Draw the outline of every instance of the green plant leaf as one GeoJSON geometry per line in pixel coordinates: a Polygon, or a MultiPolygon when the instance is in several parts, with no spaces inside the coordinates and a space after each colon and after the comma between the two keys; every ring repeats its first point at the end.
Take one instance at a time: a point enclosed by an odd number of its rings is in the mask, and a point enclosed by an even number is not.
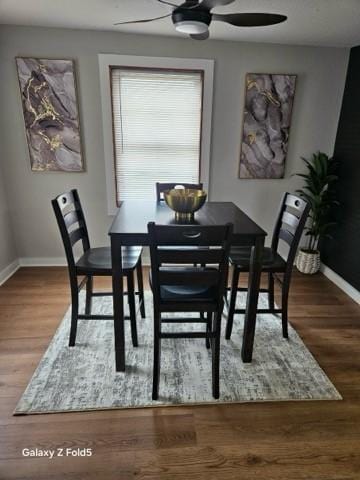
{"type": "Polygon", "coordinates": [[[339,204],[335,197],[335,193],[333,186],[339,178],[335,173],[338,163],[323,152],[319,151],[311,155],[311,160],[301,157],[305,164],[307,172],[295,174],[304,180],[304,184],[302,188],[297,189],[296,193],[310,204],[311,211],[309,217],[305,230],[310,239],[309,246],[315,247],[320,236],[325,235],[327,230],[337,223],[330,221],[330,217],[333,207],[339,204]]]}

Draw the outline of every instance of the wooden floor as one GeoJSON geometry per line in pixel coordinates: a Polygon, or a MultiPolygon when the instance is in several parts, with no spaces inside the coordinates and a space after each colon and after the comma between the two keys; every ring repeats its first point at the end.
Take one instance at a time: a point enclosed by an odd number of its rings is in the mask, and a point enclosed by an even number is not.
{"type": "Polygon", "coordinates": [[[360,479],[360,308],[320,274],[312,277],[295,274],[290,295],[290,320],[322,367],[343,396],[345,401],[257,403],[222,406],[172,407],[14,417],[12,412],[39,361],[46,349],[69,304],[69,293],[66,269],[60,268],[22,268],[0,290],[0,479],[125,480],[129,479],[166,480],[227,480],[232,479],[283,480],[339,480],[360,479]],[[22,456],[22,448],[37,448],[45,449],[68,448],[92,448],[92,457],[27,458],[22,456]]]}

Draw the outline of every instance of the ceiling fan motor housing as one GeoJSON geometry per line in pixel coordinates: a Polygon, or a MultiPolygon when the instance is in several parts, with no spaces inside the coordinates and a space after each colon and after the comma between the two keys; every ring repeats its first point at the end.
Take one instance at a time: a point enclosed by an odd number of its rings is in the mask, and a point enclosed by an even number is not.
{"type": "Polygon", "coordinates": [[[212,17],[211,13],[202,10],[194,9],[186,9],[178,8],[173,11],[172,15],[172,19],[173,23],[178,30],[183,31],[187,33],[200,33],[206,31],[211,21],[212,17]],[[186,32],[185,28],[189,25],[197,25],[199,29],[197,32],[186,32]]]}

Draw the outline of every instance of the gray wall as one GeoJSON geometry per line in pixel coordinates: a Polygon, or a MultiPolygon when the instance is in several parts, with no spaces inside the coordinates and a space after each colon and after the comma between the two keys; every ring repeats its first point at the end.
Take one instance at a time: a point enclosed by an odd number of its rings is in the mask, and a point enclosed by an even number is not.
{"type": "Polygon", "coordinates": [[[5,185],[4,176],[2,170],[2,166],[0,162],[0,272],[17,259],[17,253],[15,245],[14,240],[9,209],[9,206],[5,189],[5,185]]]}
{"type": "Polygon", "coordinates": [[[1,130],[6,132],[3,145],[5,178],[11,189],[9,193],[14,229],[16,233],[19,257],[62,257],[62,249],[50,206],[50,198],[67,188],[77,187],[83,200],[94,245],[107,242],[107,231],[111,218],[107,216],[105,177],[98,64],[97,53],[111,53],[158,56],[208,58],[215,59],[215,75],[210,190],[211,199],[233,201],[252,216],[264,228],[271,233],[277,205],[284,190],[294,191],[299,181],[290,175],[302,169],[300,156],[306,156],[319,149],[332,154],[341,103],[349,52],[345,49],[254,44],[215,41],[197,42],[184,39],[119,34],[111,32],[86,31],[2,26],[0,30],[0,62],[2,73],[0,96],[1,130]],[[51,58],[74,58],[77,63],[81,120],[87,169],[86,173],[69,174],[59,173],[32,173],[30,169],[14,60],[15,55],[51,58]],[[298,78],[285,180],[239,180],[237,176],[240,144],[240,135],[244,93],[244,81],[246,72],[298,74],[298,78]]]}

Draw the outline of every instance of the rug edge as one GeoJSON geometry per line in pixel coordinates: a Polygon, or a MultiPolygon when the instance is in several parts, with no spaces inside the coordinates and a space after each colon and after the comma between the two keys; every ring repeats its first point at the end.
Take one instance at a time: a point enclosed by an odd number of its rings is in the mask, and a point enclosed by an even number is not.
{"type": "Polygon", "coordinates": [[[11,416],[41,415],[44,414],[56,414],[73,413],[90,412],[116,410],[126,410],[158,408],[174,408],[179,407],[184,408],[191,407],[204,406],[225,405],[248,404],[254,404],[286,402],[294,403],[295,402],[320,402],[345,401],[338,391],[338,397],[323,399],[325,398],[293,399],[286,398],[282,399],[246,400],[240,401],[221,401],[205,402],[183,403],[172,404],[166,403],[153,404],[149,405],[129,406],[116,406],[96,408],[87,408],[66,410],[36,411],[31,412],[25,411],[17,411],[16,407],[11,416]]]}

